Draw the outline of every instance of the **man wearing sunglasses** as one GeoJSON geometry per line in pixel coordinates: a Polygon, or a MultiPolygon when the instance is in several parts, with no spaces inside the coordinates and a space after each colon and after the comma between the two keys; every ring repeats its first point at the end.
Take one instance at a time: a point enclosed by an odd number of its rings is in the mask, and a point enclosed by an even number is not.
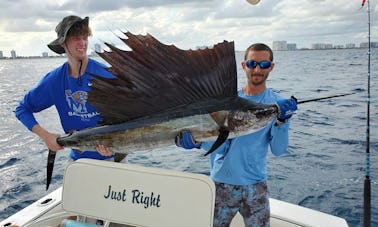
{"type": "MultiPolygon", "coordinates": [[[[267,171],[266,167],[268,148],[269,147],[273,154],[277,156],[285,153],[288,146],[288,136],[289,124],[288,120],[297,109],[296,101],[294,98],[284,99],[267,87],[266,82],[270,72],[274,69],[273,56],[273,52],[267,45],[260,43],[256,43],[247,48],[245,52],[244,60],[241,64],[247,78],[247,82],[242,89],[237,92],[239,96],[257,103],[265,103],[267,104],[276,103],[280,110],[277,119],[259,131],[250,134],[227,140],[217,149],[210,155],[210,177],[214,180],[216,187],[216,196],[214,216],[214,226],[218,227],[225,226],[229,226],[234,216],[239,212],[243,217],[245,226],[269,226],[270,213],[268,189],[267,186],[267,171]]],[[[189,131],[182,131],[176,139],[176,145],[186,149],[199,148],[206,150],[210,149],[214,141],[198,142],[192,137],[189,131]]]]}

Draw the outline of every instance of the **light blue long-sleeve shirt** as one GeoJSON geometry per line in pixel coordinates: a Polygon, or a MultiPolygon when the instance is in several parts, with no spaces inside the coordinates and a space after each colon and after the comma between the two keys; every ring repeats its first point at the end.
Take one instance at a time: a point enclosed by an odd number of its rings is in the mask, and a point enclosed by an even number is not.
{"type": "MultiPolygon", "coordinates": [[[[225,183],[235,185],[249,185],[268,180],[267,179],[266,165],[269,146],[272,153],[277,156],[285,153],[288,146],[288,136],[289,124],[288,122],[280,125],[279,126],[275,125],[276,119],[265,127],[253,133],[235,138],[226,140],[222,145],[211,154],[210,159],[210,164],[211,168],[210,173],[210,177],[216,182],[225,183]]],[[[281,98],[278,94],[267,88],[261,94],[254,96],[245,95],[241,89],[238,93],[239,96],[258,103],[272,104],[281,98]]],[[[202,142],[202,149],[206,150],[210,149],[214,141],[202,142]]]]}

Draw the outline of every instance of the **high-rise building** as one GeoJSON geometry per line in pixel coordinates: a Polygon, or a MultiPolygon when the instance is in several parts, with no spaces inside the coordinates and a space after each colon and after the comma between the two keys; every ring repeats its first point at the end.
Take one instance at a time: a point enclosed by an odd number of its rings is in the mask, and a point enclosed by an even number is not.
{"type": "Polygon", "coordinates": [[[292,50],[297,50],[297,45],[294,43],[288,43],[287,46],[287,50],[294,51],[292,50]]]}
{"type": "Polygon", "coordinates": [[[3,53],[3,51],[0,51],[0,59],[4,58],[3,53]]]}
{"type": "Polygon", "coordinates": [[[11,50],[11,57],[12,59],[16,59],[17,58],[16,51],[15,50],[11,50]]]}
{"type": "Polygon", "coordinates": [[[287,42],[285,41],[273,41],[273,46],[272,50],[275,51],[282,51],[287,50],[287,42]]]}
{"type": "Polygon", "coordinates": [[[97,43],[95,45],[95,51],[97,52],[101,52],[101,45],[97,43]]]}
{"type": "Polygon", "coordinates": [[[312,49],[317,49],[315,50],[324,49],[332,49],[333,47],[333,45],[332,44],[322,43],[315,43],[313,44],[312,45],[312,49]]]}

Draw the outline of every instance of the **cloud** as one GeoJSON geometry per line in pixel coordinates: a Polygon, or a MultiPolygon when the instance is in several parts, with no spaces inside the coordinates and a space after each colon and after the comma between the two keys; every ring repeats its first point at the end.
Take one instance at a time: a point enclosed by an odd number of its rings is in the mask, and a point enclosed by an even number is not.
{"type": "MultiPolygon", "coordinates": [[[[329,0],[263,0],[257,5],[252,6],[243,0],[191,0],[187,1],[165,0],[129,0],[107,1],[83,0],[48,0],[44,1],[34,0],[1,0],[0,5],[0,49],[7,53],[11,49],[15,49],[21,55],[39,55],[44,51],[48,51],[46,44],[51,40],[55,39],[56,35],[54,31],[55,27],[63,17],[71,14],[90,17],[90,22],[94,35],[91,41],[91,45],[105,41],[122,46],[122,42],[116,36],[122,36],[121,31],[127,31],[143,34],[150,33],[164,43],[173,44],[183,49],[187,49],[205,45],[210,46],[224,40],[235,41],[236,49],[243,50],[250,44],[254,42],[264,42],[269,45],[275,40],[284,40],[290,43],[296,43],[300,47],[311,47],[311,43],[324,43],[341,44],[366,42],[367,32],[367,17],[366,8],[360,9],[361,1],[329,0]],[[18,42],[11,43],[15,37],[18,42]]],[[[377,15],[378,7],[376,2],[371,1],[371,22],[378,21],[377,15]]],[[[372,34],[378,33],[378,29],[376,24],[372,23],[372,34]]]]}

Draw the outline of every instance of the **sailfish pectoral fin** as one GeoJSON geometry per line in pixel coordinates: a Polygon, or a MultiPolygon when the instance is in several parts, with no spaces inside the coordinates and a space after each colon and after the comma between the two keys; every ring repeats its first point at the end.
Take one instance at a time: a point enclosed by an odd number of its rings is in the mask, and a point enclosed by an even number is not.
{"type": "Polygon", "coordinates": [[[219,133],[218,137],[210,149],[204,156],[206,156],[213,152],[214,151],[226,141],[229,135],[229,130],[225,129],[226,128],[221,127],[219,130],[220,135],[219,133]]]}
{"type": "Polygon", "coordinates": [[[56,155],[56,151],[53,151],[49,149],[47,160],[47,170],[46,187],[46,191],[47,191],[51,182],[52,176],[54,165],[56,155]]]}

